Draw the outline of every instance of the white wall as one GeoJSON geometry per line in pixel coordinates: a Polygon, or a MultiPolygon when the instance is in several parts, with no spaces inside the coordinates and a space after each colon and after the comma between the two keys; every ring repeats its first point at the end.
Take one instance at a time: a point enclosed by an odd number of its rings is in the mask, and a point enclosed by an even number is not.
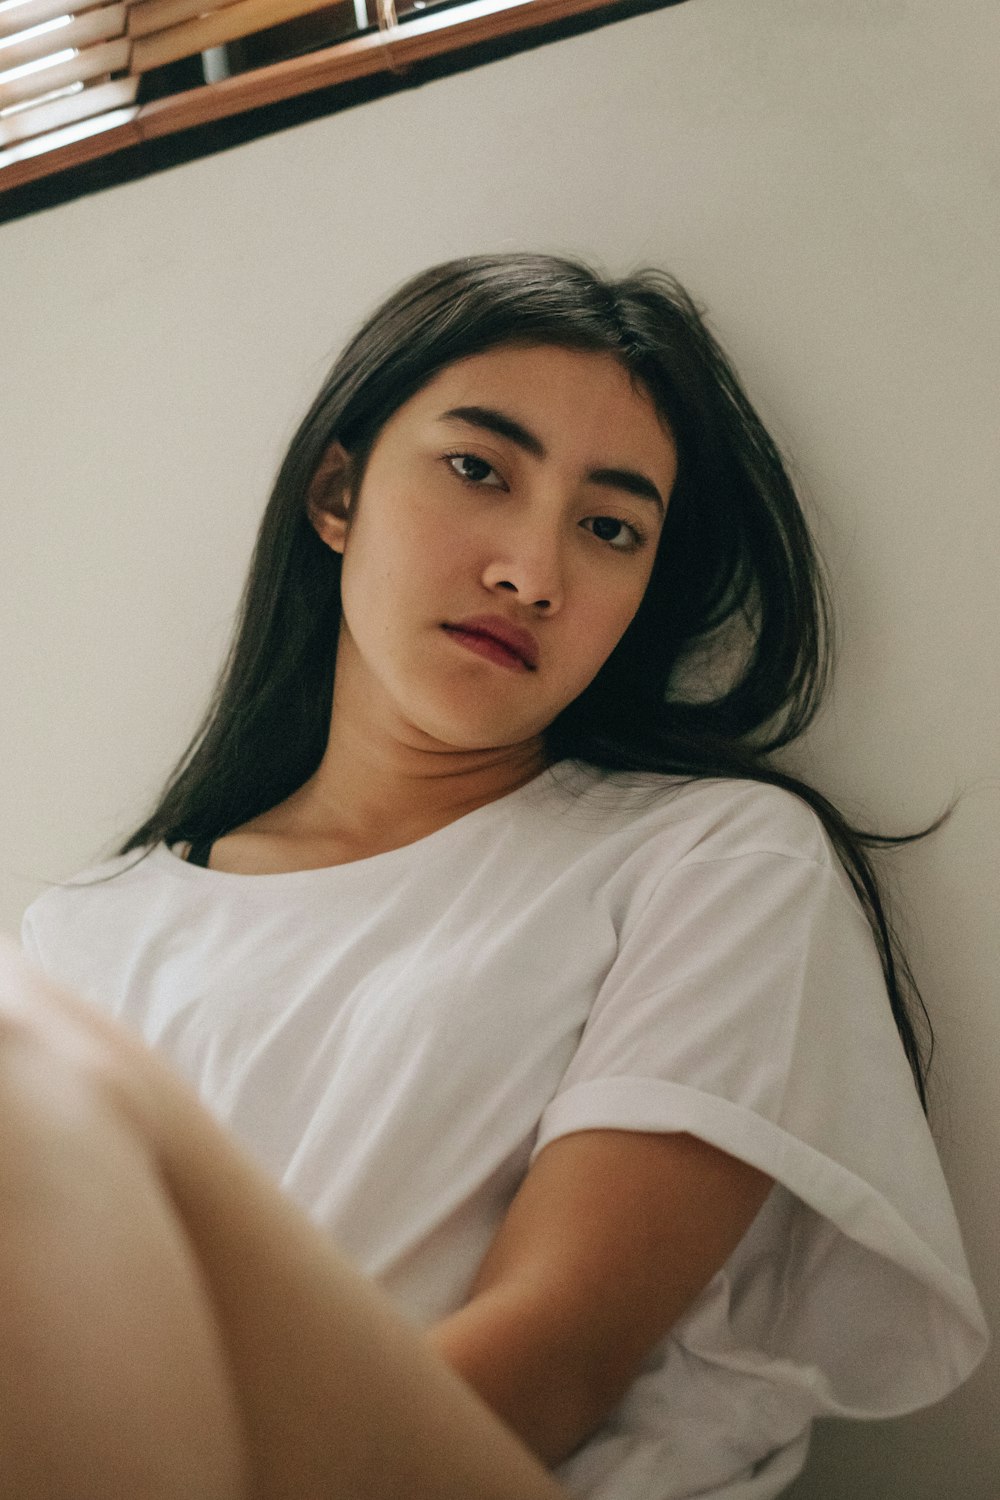
{"type": "MultiPolygon", "coordinates": [[[[997,849],[1000,834],[997,409],[1000,334],[999,8],[982,0],[690,0],[685,4],[476,70],[8,225],[0,233],[3,627],[0,924],[12,929],[44,879],[66,876],[135,826],[169,765],[187,741],[222,650],[267,487],[282,449],[340,339],[391,286],[434,260],[479,250],[526,247],[591,256],[615,273],[646,261],[671,267],[707,306],[774,433],[791,449],[834,576],[842,623],[842,656],[830,707],[799,759],[851,811],[891,829],[928,821],[958,789],[969,792],[946,831],[894,860],[916,962],[939,1034],[936,1128],[978,1283],[998,1324],[996,1161],[1000,1158],[997,849]]],[[[1000,1491],[1000,1373],[996,1358],[937,1410],[890,1424],[822,1433],[799,1496],[834,1500],[996,1500],[1000,1491]]]]}

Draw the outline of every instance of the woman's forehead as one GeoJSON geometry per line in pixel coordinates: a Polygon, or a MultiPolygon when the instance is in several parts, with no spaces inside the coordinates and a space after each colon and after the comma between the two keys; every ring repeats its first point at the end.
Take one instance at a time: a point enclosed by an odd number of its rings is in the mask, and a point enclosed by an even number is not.
{"type": "Polygon", "coordinates": [[[526,381],[533,387],[545,385],[549,382],[568,383],[580,389],[595,384],[631,389],[632,380],[629,370],[610,352],[575,349],[554,344],[519,342],[510,342],[463,357],[443,367],[425,387],[424,391],[474,383],[490,386],[510,386],[514,388],[526,381]]]}

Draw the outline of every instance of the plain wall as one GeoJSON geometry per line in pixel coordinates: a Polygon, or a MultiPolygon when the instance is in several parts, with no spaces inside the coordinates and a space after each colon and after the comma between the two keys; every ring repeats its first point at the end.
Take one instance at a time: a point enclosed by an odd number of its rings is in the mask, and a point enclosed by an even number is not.
{"type": "MultiPolygon", "coordinates": [[[[913,959],[939,1036],[933,1120],[976,1277],[994,1327],[1000,1299],[996,1162],[1000,1157],[997,854],[1000,833],[997,394],[1000,345],[1000,8],[985,0],[693,0],[514,57],[10,224],[0,231],[2,736],[0,924],[13,931],[35,893],[105,853],[136,825],[195,725],[224,648],[265,495],[282,450],[342,338],[389,289],[426,264],[459,254],[517,247],[584,255],[614,274],[648,262],[672,268],[703,304],[795,469],[832,576],[841,625],[839,666],[827,710],[794,759],[850,813],[890,831],[920,826],[965,791],[948,827],[891,861],[913,959]]],[[[954,1396],[934,1410],[890,1423],[823,1430],[796,1496],[822,1500],[996,1500],[1000,1493],[1000,1374],[995,1356],[954,1396]]]]}

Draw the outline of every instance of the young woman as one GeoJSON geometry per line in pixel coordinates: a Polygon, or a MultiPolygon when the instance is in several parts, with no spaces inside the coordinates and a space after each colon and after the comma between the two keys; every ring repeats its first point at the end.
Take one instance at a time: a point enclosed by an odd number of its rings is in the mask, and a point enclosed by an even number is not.
{"type": "Polygon", "coordinates": [[[205,721],[152,814],[108,863],[42,896],[26,913],[23,940],[36,968],[6,953],[0,1083],[3,1220],[0,1313],[0,1490],[23,1497],[220,1497],[667,1500],[765,1500],[799,1472],[815,1415],[889,1416],[940,1399],[981,1357],[984,1325],[923,1111],[925,1065],[900,957],[860,835],[815,791],[775,768],[771,754],[799,734],[817,708],[826,651],[824,595],[804,522],[779,456],[688,296],[662,272],[611,283],[567,259],[508,255],[461,259],[416,276],[375,313],[345,350],[291,445],[263,522],[232,651],[205,721]]]}

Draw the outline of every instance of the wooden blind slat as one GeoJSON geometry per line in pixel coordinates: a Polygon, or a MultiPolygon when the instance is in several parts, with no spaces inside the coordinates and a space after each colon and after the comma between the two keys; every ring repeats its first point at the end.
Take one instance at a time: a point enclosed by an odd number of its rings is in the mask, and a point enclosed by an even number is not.
{"type": "Polygon", "coordinates": [[[29,99],[38,97],[76,82],[86,82],[106,74],[128,69],[130,45],[127,36],[84,49],[68,60],[47,67],[7,83],[0,82],[0,110],[29,99]]]}
{"type": "Polygon", "coordinates": [[[103,6],[75,17],[69,25],[30,38],[22,42],[14,41],[0,46],[0,72],[25,63],[35,61],[68,48],[78,49],[125,34],[126,4],[118,3],[103,6]]]}
{"type": "Polygon", "coordinates": [[[98,5],[103,4],[105,0],[0,0],[0,39],[11,36],[47,21],[69,14],[74,14],[91,9],[98,5]]]}
{"type": "Polygon", "coordinates": [[[86,88],[66,97],[22,110],[0,120],[0,148],[16,142],[103,112],[134,103],[138,87],[138,78],[128,77],[86,88]]]}
{"type": "Polygon", "coordinates": [[[323,7],[330,0],[237,0],[231,4],[144,37],[136,37],[133,47],[132,70],[138,74],[213,47],[244,37],[323,7]]]}
{"type": "MultiPolygon", "coordinates": [[[[235,2],[235,0],[180,0],[140,0],[140,3],[130,5],[127,26],[128,34],[134,38],[146,36],[195,17],[208,15],[235,2]]],[[[323,5],[328,4],[330,0],[322,0],[323,5]]]]}
{"type": "Polygon", "coordinates": [[[46,169],[56,160],[62,169],[108,155],[109,142],[113,151],[140,142],[134,123],[139,110],[138,104],[102,112],[96,116],[21,141],[0,151],[0,188],[20,186],[27,181],[36,180],[42,167],[42,175],[49,175],[46,169]]]}

